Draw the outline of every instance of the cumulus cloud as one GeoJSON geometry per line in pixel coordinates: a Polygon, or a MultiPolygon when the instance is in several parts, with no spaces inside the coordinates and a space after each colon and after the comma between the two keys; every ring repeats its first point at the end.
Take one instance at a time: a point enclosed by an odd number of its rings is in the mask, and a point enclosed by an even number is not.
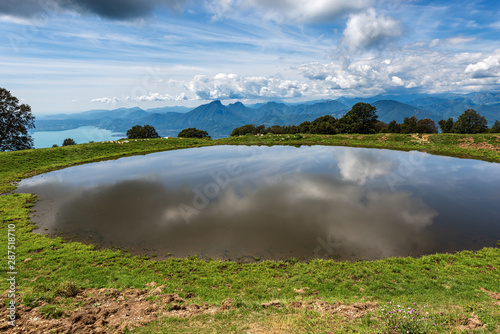
{"type": "Polygon", "coordinates": [[[384,43],[393,38],[400,36],[402,33],[402,25],[400,21],[393,19],[382,14],[378,15],[375,10],[375,9],[371,8],[365,12],[359,13],[351,14],[348,19],[344,33],[344,43],[348,46],[350,50],[362,49],[376,47],[384,43]]]}
{"type": "Polygon", "coordinates": [[[312,80],[319,80],[329,91],[338,91],[340,95],[349,95],[353,93],[357,95],[375,95],[383,92],[394,85],[390,73],[383,70],[389,66],[385,63],[381,64],[371,59],[355,61],[346,64],[340,63],[333,63],[321,64],[316,62],[302,65],[298,67],[305,77],[312,80]]]}
{"type": "Polygon", "coordinates": [[[0,13],[14,16],[27,17],[31,17],[41,13],[51,13],[61,11],[67,11],[76,12],[84,14],[95,14],[102,17],[110,19],[123,20],[142,18],[151,14],[156,7],[167,7],[173,10],[179,10],[187,0],[144,0],[140,1],[132,0],[34,0],[25,0],[21,1],[15,0],[5,0],[0,2],[0,13]]]}
{"type": "Polygon", "coordinates": [[[91,101],[110,104],[120,102],[141,102],[199,100],[236,100],[255,99],[260,100],[273,99],[302,100],[310,98],[333,98],[339,96],[371,96],[379,94],[400,92],[405,89],[414,89],[420,92],[433,93],[462,92],[466,93],[482,89],[486,86],[497,87],[499,83],[500,71],[500,49],[491,54],[467,52],[452,54],[434,49],[403,47],[401,52],[392,56],[387,55],[383,58],[367,56],[359,59],[352,59],[339,57],[337,61],[327,63],[311,62],[292,67],[292,71],[302,75],[302,79],[291,79],[281,75],[263,76],[245,76],[229,73],[222,73],[215,75],[196,75],[185,81],[176,80],[169,83],[169,89],[180,93],[172,95],[155,92],[142,92],[136,96],[104,97],[94,99],[91,101]]]}
{"type": "Polygon", "coordinates": [[[209,2],[208,7],[216,17],[232,15],[240,11],[255,10],[266,19],[281,22],[293,22],[304,23],[327,22],[340,17],[351,11],[356,11],[368,8],[373,2],[373,0],[338,0],[334,1],[328,0],[278,0],[274,1],[262,0],[213,0],[209,2]]]}
{"type": "Polygon", "coordinates": [[[497,50],[495,54],[489,56],[481,61],[474,64],[469,64],[464,72],[472,78],[476,79],[494,77],[500,77],[500,50],[497,50]]]}
{"type": "Polygon", "coordinates": [[[394,85],[397,86],[403,86],[405,85],[403,80],[400,78],[396,76],[392,76],[391,80],[394,85]]]}
{"type": "Polygon", "coordinates": [[[302,83],[298,81],[286,80],[279,77],[247,76],[241,76],[234,74],[226,74],[222,73],[212,77],[201,75],[196,76],[189,82],[185,86],[188,90],[194,93],[198,98],[203,100],[222,99],[270,98],[290,98],[305,96],[311,88],[307,83],[302,83]]]}
{"type": "Polygon", "coordinates": [[[315,62],[303,64],[297,68],[305,78],[318,82],[318,85],[336,95],[345,95],[368,96],[398,90],[404,88],[408,89],[415,88],[420,91],[429,93],[460,92],[470,92],[488,85],[498,85],[498,76],[500,76],[500,49],[493,54],[472,53],[468,52],[453,54],[426,49],[403,47],[402,52],[392,57],[388,57],[382,61],[378,58],[368,57],[356,60],[339,58],[338,62],[324,63],[315,62]]]}

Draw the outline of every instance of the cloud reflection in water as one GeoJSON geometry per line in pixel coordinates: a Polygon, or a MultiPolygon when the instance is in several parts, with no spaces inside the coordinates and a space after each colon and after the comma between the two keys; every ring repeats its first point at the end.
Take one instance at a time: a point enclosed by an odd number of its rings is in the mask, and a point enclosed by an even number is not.
{"type": "Polygon", "coordinates": [[[127,158],[99,164],[96,170],[90,165],[80,166],[72,176],[68,168],[66,177],[48,175],[23,184],[19,190],[37,193],[40,198],[35,219],[40,226],[49,228],[50,232],[77,240],[129,249],[134,253],[182,256],[197,254],[203,257],[230,258],[253,256],[269,259],[290,258],[332,257],[341,259],[376,258],[425,254],[436,250],[436,236],[432,232],[440,209],[430,206],[421,189],[408,186],[428,187],[443,176],[429,176],[424,183],[422,174],[428,175],[426,160],[436,161],[443,158],[419,154],[420,163],[406,178],[404,187],[389,187],[385,178],[395,172],[409,153],[382,150],[324,147],[250,147],[211,147],[200,149],[166,152],[161,155],[127,158]],[[104,181],[87,184],[81,181],[86,172],[98,180],[97,170],[104,181]],[[176,168],[182,161],[183,171],[176,168]],[[127,161],[131,161],[133,168],[127,167],[127,161]],[[238,168],[228,169],[230,163],[238,168]],[[226,176],[217,181],[217,176],[226,176]]]}

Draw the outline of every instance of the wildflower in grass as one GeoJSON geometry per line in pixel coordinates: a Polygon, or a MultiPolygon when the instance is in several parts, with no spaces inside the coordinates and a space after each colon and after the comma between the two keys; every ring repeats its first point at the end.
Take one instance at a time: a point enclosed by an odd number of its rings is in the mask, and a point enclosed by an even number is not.
{"type": "MultiPolygon", "coordinates": [[[[436,326],[436,322],[431,323],[433,318],[429,317],[426,318],[419,308],[415,307],[406,307],[399,305],[395,306],[388,301],[388,305],[383,308],[380,308],[379,315],[388,332],[419,334],[429,333],[431,326],[436,326]]],[[[416,306],[416,303],[412,304],[416,306]]]]}

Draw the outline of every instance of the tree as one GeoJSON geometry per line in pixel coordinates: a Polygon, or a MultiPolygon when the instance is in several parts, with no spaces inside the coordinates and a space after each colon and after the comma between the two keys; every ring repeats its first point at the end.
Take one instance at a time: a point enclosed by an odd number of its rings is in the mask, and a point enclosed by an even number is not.
{"type": "Polygon", "coordinates": [[[440,120],[438,123],[441,129],[441,132],[444,133],[451,133],[453,128],[454,123],[453,118],[449,118],[446,120],[440,120]]]}
{"type": "Polygon", "coordinates": [[[242,136],[251,133],[251,134],[255,134],[257,133],[257,129],[254,124],[248,124],[234,129],[232,132],[230,136],[242,136]]]}
{"type": "Polygon", "coordinates": [[[282,134],[286,133],[285,129],[286,128],[279,125],[273,125],[273,126],[266,128],[265,131],[266,133],[277,134],[282,134]]]}
{"type": "Polygon", "coordinates": [[[160,138],[160,137],[154,127],[149,125],[139,126],[141,125],[136,125],[132,127],[132,128],[128,130],[126,134],[128,139],[136,139],[155,138],[160,138]]]}
{"type": "Polygon", "coordinates": [[[310,128],[311,122],[307,121],[304,121],[304,122],[298,125],[296,130],[298,134],[299,133],[310,133],[310,128]]]}
{"type": "Polygon", "coordinates": [[[76,142],[71,138],[66,138],[63,142],[62,146],[65,146],[76,145],[76,142]]]}
{"type": "Polygon", "coordinates": [[[396,122],[396,120],[392,120],[388,125],[385,131],[388,133],[401,133],[401,125],[396,122]]]}
{"type": "Polygon", "coordinates": [[[453,132],[457,133],[466,134],[471,134],[482,133],[487,132],[487,121],[484,116],[482,116],[473,109],[467,109],[464,113],[460,115],[458,119],[453,126],[453,132]]]}
{"type": "Polygon", "coordinates": [[[324,134],[329,135],[338,133],[338,123],[337,119],[329,115],[325,115],[318,118],[311,122],[309,126],[309,132],[315,134],[324,134]]]}
{"type": "Polygon", "coordinates": [[[199,130],[195,128],[189,128],[182,130],[178,135],[178,137],[189,138],[206,138],[210,139],[212,138],[208,135],[207,131],[199,130]]]}
{"type": "Polygon", "coordinates": [[[381,121],[377,121],[375,127],[375,129],[377,133],[381,133],[386,132],[388,125],[387,123],[381,121]]]}
{"type": "Polygon", "coordinates": [[[500,121],[498,120],[496,120],[494,124],[490,130],[488,131],[491,133],[500,133],[500,121]]]}
{"type": "Polygon", "coordinates": [[[401,133],[417,133],[417,126],[418,120],[415,115],[410,117],[405,117],[402,124],[401,125],[401,133]]]}
{"type": "Polygon", "coordinates": [[[372,106],[367,103],[361,103],[361,102],[354,105],[351,110],[344,115],[340,120],[342,131],[346,133],[351,133],[368,134],[376,132],[376,125],[378,116],[376,114],[376,107],[372,106]]]}
{"type": "Polygon", "coordinates": [[[262,124],[260,125],[255,128],[255,133],[253,134],[265,134],[266,132],[266,130],[265,125],[262,124]]]}
{"type": "Polygon", "coordinates": [[[438,130],[436,125],[434,121],[428,118],[424,118],[426,119],[422,119],[418,120],[416,127],[417,133],[438,133],[438,130]]]}
{"type": "Polygon", "coordinates": [[[33,148],[33,140],[28,133],[28,129],[35,128],[34,121],[35,117],[31,113],[31,106],[24,104],[19,105],[19,100],[15,97],[11,95],[9,91],[3,88],[0,88],[0,151],[13,151],[33,148]]]}

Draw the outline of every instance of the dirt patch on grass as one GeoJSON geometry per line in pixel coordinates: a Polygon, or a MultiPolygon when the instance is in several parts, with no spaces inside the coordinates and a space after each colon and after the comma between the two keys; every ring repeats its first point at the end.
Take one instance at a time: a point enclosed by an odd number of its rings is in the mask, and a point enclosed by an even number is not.
{"type": "Polygon", "coordinates": [[[360,302],[349,305],[344,304],[340,302],[330,303],[324,301],[318,300],[306,301],[308,302],[294,301],[289,303],[288,306],[295,308],[303,308],[331,314],[337,315],[349,320],[357,319],[363,317],[366,313],[371,312],[378,308],[378,304],[374,302],[370,302],[362,303],[360,302]]]}
{"type": "Polygon", "coordinates": [[[487,290],[483,288],[480,288],[480,291],[487,293],[488,296],[495,301],[495,304],[500,306],[500,293],[498,292],[492,292],[487,290]]]}
{"type": "Polygon", "coordinates": [[[457,327],[459,328],[456,328],[460,331],[468,331],[486,327],[484,323],[479,319],[477,315],[473,312],[464,322],[464,324],[457,327]]]}
{"type": "Polygon", "coordinates": [[[495,151],[500,151],[500,146],[491,144],[492,143],[484,142],[475,142],[473,137],[469,136],[458,140],[459,144],[457,145],[462,148],[473,149],[483,149],[495,151]]]}
{"type": "Polygon", "coordinates": [[[458,142],[463,143],[474,143],[474,138],[470,136],[463,138],[458,140],[458,142]]]}
{"type": "Polygon", "coordinates": [[[378,141],[387,141],[389,136],[388,135],[384,135],[384,136],[378,138],[378,141]]]}
{"type": "Polygon", "coordinates": [[[486,142],[474,142],[470,143],[463,143],[458,145],[463,148],[482,149],[497,151],[499,151],[500,149],[500,147],[486,142]]]}
{"type": "MultiPolygon", "coordinates": [[[[51,318],[56,312],[48,313],[46,303],[31,307],[24,305],[18,305],[16,309],[16,327],[9,326],[7,318],[9,311],[3,306],[0,310],[0,332],[11,333],[53,333],[58,334],[63,333],[80,334],[122,333],[158,320],[162,317],[180,317],[187,318],[201,314],[220,312],[234,308],[231,299],[226,299],[220,308],[203,302],[197,304],[188,302],[190,295],[183,299],[177,293],[167,294],[162,293],[164,286],[159,286],[155,283],[146,284],[152,289],[126,289],[122,291],[115,289],[87,289],[77,292],[72,299],[66,299],[70,305],[79,305],[73,310],[64,310],[55,303],[51,305],[52,309],[59,309],[57,317],[51,318]]],[[[294,301],[287,304],[277,301],[262,304],[262,308],[280,308],[286,306],[294,308],[305,309],[339,316],[349,321],[357,319],[378,308],[378,304],[373,302],[359,303],[347,305],[340,302],[330,303],[318,299],[306,301],[294,301]]],[[[61,297],[57,297],[56,302],[61,301],[61,297]]]]}
{"type": "Polygon", "coordinates": [[[429,143],[429,139],[430,135],[428,134],[412,134],[411,136],[414,140],[412,141],[415,141],[419,143],[429,143]]]}
{"type": "Polygon", "coordinates": [[[4,305],[0,310],[0,332],[11,333],[70,333],[74,334],[123,333],[128,329],[139,327],[157,320],[164,316],[181,317],[190,317],[197,314],[218,312],[219,308],[205,303],[197,304],[188,302],[176,294],[162,294],[163,285],[152,290],[129,289],[121,291],[114,289],[86,289],[78,293],[73,299],[73,303],[81,306],[73,311],[64,311],[60,309],[60,315],[55,319],[51,319],[43,305],[28,307],[24,305],[19,305],[16,310],[16,327],[10,326],[7,321],[8,311],[4,305]]]}

